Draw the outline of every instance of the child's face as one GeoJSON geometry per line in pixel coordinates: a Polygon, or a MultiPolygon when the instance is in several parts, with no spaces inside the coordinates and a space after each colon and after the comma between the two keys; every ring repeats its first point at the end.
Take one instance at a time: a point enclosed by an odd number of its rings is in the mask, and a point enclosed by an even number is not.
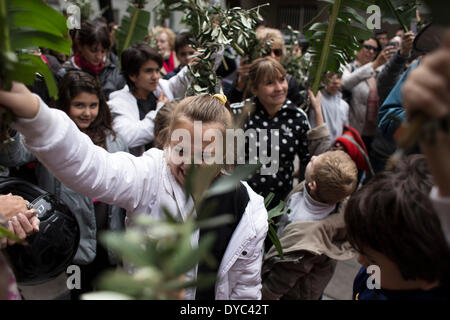
{"type": "Polygon", "coordinates": [[[98,66],[103,63],[103,62],[105,58],[108,53],[107,49],[103,48],[101,44],[97,44],[92,46],[84,45],[80,45],[78,46],[78,50],[83,58],[88,62],[94,66],[98,66]]]}
{"type": "Polygon", "coordinates": [[[69,111],[69,116],[75,123],[80,130],[87,129],[96,118],[97,118],[99,110],[99,100],[96,94],[86,92],[82,92],[76,96],[72,99],[69,111]]]}
{"type": "Polygon", "coordinates": [[[147,98],[147,95],[156,90],[159,83],[160,77],[160,69],[157,63],[153,60],[149,60],[143,64],[140,69],[138,75],[133,75],[129,77],[134,83],[137,92],[140,92],[146,96],[140,98],[147,98]]]}
{"type": "Polygon", "coordinates": [[[217,145],[214,142],[216,141],[215,134],[219,134],[222,125],[218,123],[209,123],[200,125],[199,123],[194,124],[191,120],[183,119],[178,121],[170,137],[170,144],[168,163],[172,174],[180,185],[183,186],[185,181],[186,176],[192,163],[204,166],[212,163],[217,155],[223,160],[222,152],[223,144],[219,141],[217,145]],[[194,158],[195,157],[202,163],[198,163],[194,158]]]}
{"type": "Polygon", "coordinates": [[[415,280],[405,280],[396,264],[386,256],[383,254],[370,248],[364,248],[364,253],[359,253],[357,260],[362,265],[366,267],[373,265],[379,266],[380,272],[380,285],[383,289],[390,290],[418,290],[416,289],[428,290],[440,284],[438,283],[429,283],[419,279],[415,280]]]}
{"type": "Polygon", "coordinates": [[[188,64],[190,60],[189,57],[194,55],[195,54],[195,50],[189,45],[185,45],[187,46],[184,46],[176,52],[177,59],[179,60],[181,66],[184,66],[188,64]]]}
{"type": "Polygon", "coordinates": [[[312,174],[313,176],[315,166],[320,162],[321,156],[321,155],[317,156],[312,156],[312,157],[306,168],[305,173],[305,178],[306,182],[312,182],[312,174]]]}
{"type": "Polygon", "coordinates": [[[334,77],[330,78],[325,89],[330,95],[334,95],[338,93],[340,91],[342,84],[342,79],[336,76],[332,76],[334,77]]]}

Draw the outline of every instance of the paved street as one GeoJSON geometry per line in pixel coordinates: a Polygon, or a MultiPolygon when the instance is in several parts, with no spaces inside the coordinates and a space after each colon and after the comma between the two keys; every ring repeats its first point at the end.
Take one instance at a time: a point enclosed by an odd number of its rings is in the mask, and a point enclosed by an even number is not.
{"type": "Polygon", "coordinates": [[[335,273],[332,279],[325,290],[323,300],[351,300],[352,296],[352,289],[354,277],[355,277],[361,266],[356,260],[356,258],[351,260],[338,262],[335,273]]]}

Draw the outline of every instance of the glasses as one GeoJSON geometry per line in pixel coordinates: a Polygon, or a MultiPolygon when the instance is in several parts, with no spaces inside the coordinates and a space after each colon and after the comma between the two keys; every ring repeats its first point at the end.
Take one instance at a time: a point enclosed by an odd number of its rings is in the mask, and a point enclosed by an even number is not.
{"type": "Polygon", "coordinates": [[[283,52],[282,49],[272,49],[271,51],[274,55],[278,57],[282,56],[283,52]]]}
{"type": "Polygon", "coordinates": [[[375,52],[378,52],[378,48],[367,44],[363,44],[365,45],[363,47],[369,51],[372,50],[375,52]]]}

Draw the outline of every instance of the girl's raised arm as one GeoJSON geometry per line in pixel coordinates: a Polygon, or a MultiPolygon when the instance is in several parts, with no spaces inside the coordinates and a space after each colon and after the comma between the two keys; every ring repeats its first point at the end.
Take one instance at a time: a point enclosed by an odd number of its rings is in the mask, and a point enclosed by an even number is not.
{"type": "Polygon", "coordinates": [[[162,166],[158,163],[163,161],[161,156],[155,152],[151,152],[139,158],[123,152],[109,153],[104,149],[93,144],[90,138],[81,132],[65,113],[59,110],[49,108],[38,96],[31,94],[25,86],[15,83],[11,92],[0,91],[0,104],[11,110],[17,115],[18,119],[13,125],[25,138],[25,145],[50,171],[53,175],[65,185],[79,193],[106,203],[117,205],[130,211],[135,211],[139,206],[141,211],[151,211],[150,207],[145,207],[154,202],[157,174],[157,168],[162,166]]]}

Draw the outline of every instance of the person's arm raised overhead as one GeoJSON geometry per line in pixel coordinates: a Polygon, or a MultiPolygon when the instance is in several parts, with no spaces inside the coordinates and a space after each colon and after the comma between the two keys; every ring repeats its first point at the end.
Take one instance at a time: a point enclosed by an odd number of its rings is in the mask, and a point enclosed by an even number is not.
{"type": "Polygon", "coordinates": [[[136,158],[129,154],[122,152],[110,154],[104,149],[95,145],[89,137],[81,132],[65,113],[59,110],[51,109],[37,96],[30,93],[26,87],[20,84],[14,83],[11,92],[0,91],[0,105],[8,108],[13,111],[18,118],[13,127],[24,135],[27,148],[43,163],[58,180],[68,187],[79,193],[106,203],[118,205],[128,210],[133,210],[141,203],[143,195],[154,194],[152,182],[156,177],[154,162],[150,153],[145,157],[136,158]]]}

